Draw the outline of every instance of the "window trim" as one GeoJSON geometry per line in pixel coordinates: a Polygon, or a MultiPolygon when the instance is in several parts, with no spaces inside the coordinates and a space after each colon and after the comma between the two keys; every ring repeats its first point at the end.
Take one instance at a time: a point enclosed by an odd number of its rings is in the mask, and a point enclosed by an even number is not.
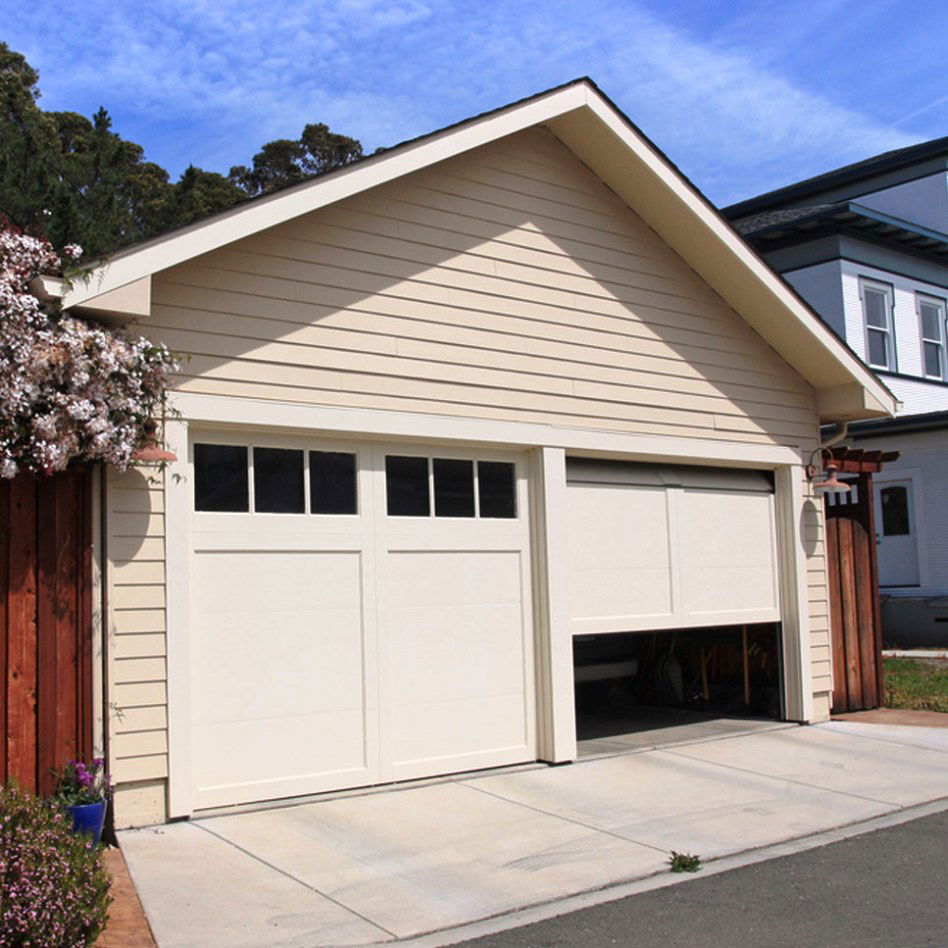
{"type": "Polygon", "coordinates": [[[948,319],[948,306],[945,299],[916,291],[915,296],[916,311],[919,327],[921,366],[921,376],[928,379],[946,380],[946,319],[948,319]],[[938,311],[938,322],[940,338],[936,340],[926,337],[922,315],[922,308],[923,304],[933,305],[938,311]],[[940,372],[937,376],[929,374],[926,369],[925,350],[926,343],[937,344],[939,348],[939,362],[940,372]]]}
{"type": "Polygon", "coordinates": [[[861,314],[863,329],[865,352],[865,362],[871,369],[881,369],[891,371],[898,371],[897,349],[895,337],[894,316],[894,285],[864,277],[859,277],[859,295],[862,312],[861,314]],[[886,301],[885,311],[886,315],[886,327],[870,327],[868,321],[868,311],[866,303],[866,289],[882,293],[886,301]],[[887,364],[883,365],[871,362],[871,353],[869,341],[871,331],[884,333],[886,345],[887,364]]]}

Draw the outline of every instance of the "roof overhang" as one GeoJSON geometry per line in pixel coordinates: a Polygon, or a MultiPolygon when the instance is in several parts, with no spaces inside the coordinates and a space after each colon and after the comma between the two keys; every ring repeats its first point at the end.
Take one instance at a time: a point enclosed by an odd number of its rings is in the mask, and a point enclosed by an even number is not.
{"type": "MultiPolygon", "coordinates": [[[[84,280],[75,280],[63,295],[63,306],[94,310],[104,298],[112,306],[126,288],[142,287],[151,275],[276,225],[533,126],[545,125],[657,233],[816,390],[819,415],[825,420],[842,421],[893,415],[898,404],[894,395],[822,322],[792,289],[771,271],[698,190],[672,164],[589,80],[583,79],[464,122],[293,187],[235,207],[213,217],[121,251],[89,267],[84,280]]],[[[142,291],[130,295],[141,300],[142,291]]]]}

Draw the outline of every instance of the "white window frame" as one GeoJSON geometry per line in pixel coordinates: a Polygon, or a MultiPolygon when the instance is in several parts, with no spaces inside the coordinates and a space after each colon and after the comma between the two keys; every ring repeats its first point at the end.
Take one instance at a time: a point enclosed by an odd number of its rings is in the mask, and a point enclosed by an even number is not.
{"type": "Polygon", "coordinates": [[[945,347],[946,313],[946,300],[920,293],[916,293],[916,311],[919,322],[921,366],[921,374],[927,378],[945,379],[946,368],[945,347]],[[922,305],[934,306],[938,312],[938,325],[939,339],[928,338],[925,334],[924,321],[922,317],[922,305]],[[937,375],[927,373],[925,353],[926,344],[938,345],[939,355],[939,371],[937,375]]]}
{"type": "Polygon", "coordinates": [[[873,368],[889,371],[897,371],[896,350],[894,331],[894,295],[892,286],[888,284],[863,278],[859,278],[859,293],[862,310],[862,318],[864,333],[866,364],[873,368]],[[880,327],[870,326],[868,320],[868,309],[866,303],[866,290],[883,294],[885,298],[886,327],[880,327]],[[885,365],[871,362],[871,353],[869,341],[871,332],[880,332],[884,334],[887,363],[885,365]]]}

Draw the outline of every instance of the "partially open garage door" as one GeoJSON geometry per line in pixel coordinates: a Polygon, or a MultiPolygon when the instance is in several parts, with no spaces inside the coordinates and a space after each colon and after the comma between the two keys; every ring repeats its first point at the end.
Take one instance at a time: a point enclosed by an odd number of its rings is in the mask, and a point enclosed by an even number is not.
{"type": "Polygon", "coordinates": [[[773,485],[768,473],[754,471],[569,459],[567,464],[570,605],[573,634],[651,630],[779,621],[779,594],[773,485]]]}
{"type": "Polygon", "coordinates": [[[518,456],[285,438],[194,435],[190,451],[194,503],[190,555],[191,767],[194,807],[200,809],[535,759],[531,603],[526,468],[518,456]]]}

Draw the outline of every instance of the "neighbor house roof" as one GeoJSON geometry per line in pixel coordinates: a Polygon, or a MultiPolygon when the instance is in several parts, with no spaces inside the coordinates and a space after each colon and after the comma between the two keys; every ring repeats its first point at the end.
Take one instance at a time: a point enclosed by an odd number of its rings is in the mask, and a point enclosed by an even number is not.
{"type": "Polygon", "coordinates": [[[153,274],[318,209],[536,125],[544,125],[686,261],[744,320],[817,390],[817,407],[822,419],[849,420],[895,413],[897,400],[883,384],[784,281],[772,271],[685,176],[590,80],[584,78],[464,121],[280,191],[244,203],[170,233],[124,249],[87,267],[86,277],[63,290],[63,305],[87,310],[145,315],[150,305],[150,279],[153,274]]]}
{"type": "Polygon", "coordinates": [[[948,135],[934,140],[883,153],[733,204],[722,209],[723,214],[730,219],[738,219],[786,204],[796,203],[842,186],[856,183],[933,159],[944,159],[944,167],[948,170],[948,135]]]}
{"type": "Polygon", "coordinates": [[[850,201],[836,203],[765,211],[733,222],[735,228],[764,252],[782,245],[795,243],[828,233],[846,233],[883,241],[897,247],[923,252],[948,262],[948,235],[850,201]]]}

